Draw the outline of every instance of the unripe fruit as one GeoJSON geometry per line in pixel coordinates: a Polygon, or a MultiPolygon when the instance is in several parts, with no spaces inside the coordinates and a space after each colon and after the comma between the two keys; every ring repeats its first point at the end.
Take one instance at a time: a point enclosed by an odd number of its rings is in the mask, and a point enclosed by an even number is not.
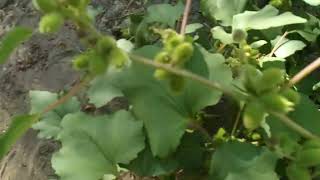
{"type": "Polygon", "coordinates": [[[253,130],[259,127],[262,121],[265,119],[266,115],[264,108],[258,103],[260,102],[252,101],[254,102],[249,102],[246,107],[244,111],[243,119],[243,123],[246,129],[253,130]]]}
{"type": "Polygon", "coordinates": [[[104,60],[104,59],[99,56],[95,55],[96,56],[92,56],[89,62],[89,72],[93,74],[94,75],[98,75],[103,74],[106,70],[108,66],[108,65],[104,60]]]}
{"type": "Polygon", "coordinates": [[[75,58],[73,61],[73,65],[75,69],[80,70],[87,68],[89,64],[90,56],[86,54],[83,54],[79,55],[76,57],[75,58]]]}
{"type": "Polygon", "coordinates": [[[280,84],[284,83],[284,74],[282,70],[275,68],[269,68],[271,69],[264,70],[261,78],[258,84],[257,89],[260,92],[271,90],[277,88],[280,84]]]}
{"type": "Polygon", "coordinates": [[[100,55],[105,56],[109,55],[111,51],[115,48],[116,48],[116,41],[112,38],[108,36],[106,36],[100,39],[99,40],[97,44],[97,51],[100,55]]]}
{"type": "Polygon", "coordinates": [[[286,113],[293,110],[293,108],[294,104],[290,101],[284,97],[278,94],[274,93],[269,93],[260,97],[261,102],[265,105],[265,107],[271,110],[279,112],[284,112],[286,113]]]}
{"type": "Polygon", "coordinates": [[[288,88],[285,89],[280,92],[281,94],[282,95],[290,101],[294,103],[294,104],[298,104],[300,101],[300,97],[299,93],[292,89],[288,88]]]}
{"type": "Polygon", "coordinates": [[[250,52],[252,49],[250,45],[247,44],[243,46],[242,49],[246,52],[250,52]]]}
{"type": "Polygon", "coordinates": [[[256,90],[258,86],[258,84],[261,78],[262,74],[260,71],[253,66],[249,65],[245,65],[247,66],[243,66],[244,72],[244,84],[245,86],[248,91],[256,93],[256,90]]]}
{"type": "Polygon", "coordinates": [[[56,1],[54,0],[32,0],[33,4],[33,5],[36,9],[41,11],[45,13],[49,13],[55,11],[58,7],[58,5],[56,1]]]}
{"type": "Polygon", "coordinates": [[[182,65],[192,57],[194,49],[191,43],[183,43],[179,45],[174,49],[174,50],[172,54],[172,64],[175,65],[182,65]]]}
{"type": "Polygon", "coordinates": [[[160,53],[156,55],[155,60],[157,62],[166,64],[170,63],[171,59],[169,53],[165,52],[160,52],[160,53]]]}
{"type": "Polygon", "coordinates": [[[247,39],[247,32],[241,29],[235,29],[234,31],[233,29],[232,36],[234,41],[239,43],[247,39]]]}
{"type": "Polygon", "coordinates": [[[279,7],[278,8],[282,6],[283,4],[283,0],[272,0],[268,3],[271,5],[275,7],[279,7]]]}
{"type": "Polygon", "coordinates": [[[52,33],[56,32],[60,29],[64,22],[64,20],[63,16],[58,13],[51,13],[42,17],[40,22],[39,25],[39,29],[40,33],[52,33]]]}
{"type": "Polygon", "coordinates": [[[164,80],[169,78],[171,74],[165,70],[163,69],[156,69],[154,73],[154,77],[159,80],[164,80]]]}
{"type": "Polygon", "coordinates": [[[311,175],[307,168],[301,167],[295,164],[290,164],[287,168],[286,170],[288,178],[290,179],[288,180],[312,180],[311,175]]]}
{"type": "Polygon", "coordinates": [[[253,141],[254,140],[257,141],[261,139],[262,138],[260,134],[257,133],[253,133],[251,137],[253,141]]]}
{"type": "Polygon", "coordinates": [[[173,51],[177,46],[184,42],[184,36],[180,35],[177,35],[173,37],[168,39],[169,40],[164,40],[165,51],[166,49],[169,52],[173,51]]]}
{"type": "Polygon", "coordinates": [[[303,150],[297,153],[297,158],[296,163],[301,166],[308,167],[310,167],[320,165],[320,149],[310,149],[306,150],[303,150]]]}

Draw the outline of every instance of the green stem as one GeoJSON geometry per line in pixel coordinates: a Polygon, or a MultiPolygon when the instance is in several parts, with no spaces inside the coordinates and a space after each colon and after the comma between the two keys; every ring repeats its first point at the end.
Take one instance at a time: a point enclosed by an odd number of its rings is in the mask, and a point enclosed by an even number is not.
{"type": "Polygon", "coordinates": [[[276,117],[288,127],[293,130],[300,134],[303,137],[309,139],[319,139],[320,141],[320,137],[319,137],[315,135],[298,124],[296,123],[291,119],[287,116],[281,113],[276,112],[272,111],[269,111],[269,115],[270,114],[276,117]]]}
{"type": "Polygon", "coordinates": [[[239,112],[238,110],[237,116],[235,122],[233,126],[233,128],[231,132],[231,137],[234,137],[238,126],[240,122],[242,111],[243,113],[244,105],[240,105],[239,112]]]}
{"type": "Polygon", "coordinates": [[[53,110],[59,106],[67,101],[78,93],[82,88],[83,87],[89,82],[90,82],[92,78],[88,77],[85,77],[81,82],[72,87],[68,93],[59,99],[55,102],[47,106],[40,114],[41,116],[48,112],[53,110]]]}
{"type": "Polygon", "coordinates": [[[176,68],[169,65],[156,62],[144,57],[139,56],[134,54],[129,54],[130,57],[132,61],[136,61],[137,62],[154,68],[163,69],[173,74],[178,75],[183,77],[200,83],[212,89],[218,90],[232,97],[235,97],[235,94],[231,91],[219,84],[219,83],[211,81],[207,79],[195,74],[185,70],[176,68]]]}
{"type": "MultiPolygon", "coordinates": [[[[187,78],[200,83],[208,87],[213,89],[218,90],[228,95],[237,99],[234,93],[221,85],[219,83],[211,81],[195,74],[185,70],[179,69],[173,67],[168,65],[155,62],[149,59],[132,54],[129,54],[132,60],[137,62],[154,68],[158,68],[163,69],[171,73],[187,78]]],[[[275,112],[269,112],[270,114],[275,116],[279,118],[286,126],[300,134],[302,136],[309,139],[320,138],[296,123],[284,114],[279,113],[275,112]]]]}

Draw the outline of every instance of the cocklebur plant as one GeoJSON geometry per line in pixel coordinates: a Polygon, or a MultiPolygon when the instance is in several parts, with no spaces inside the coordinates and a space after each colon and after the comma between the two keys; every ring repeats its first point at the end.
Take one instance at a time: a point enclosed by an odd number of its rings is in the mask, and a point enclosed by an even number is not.
{"type": "MultiPolygon", "coordinates": [[[[135,36],[127,40],[122,39],[118,41],[112,37],[101,33],[93,26],[93,20],[86,11],[89,1],[59,0],[33,0],[34,6],[44,15],[39,23],[39,33],[57,33],[66,21],[74,23],[76,32],[86,49],[72,59],[73,68],[84,73],[81,81],[65,94],[41,91],[30,91],[31,114],[14,117],[12,123],[7,132],[0,137],[0,156],[4,156],[15,142],[30,127],[39,131],[39,137],[61,142],[62,146],[52,157],[52,165],[57,175],[63,180],[94,180],[118,177],[126,170],[140,176],[158,177],[162,179],[203,179],[232,180],[241,179],[252,180],[261,179],[276,180],[280,179],[301,180],[315,178],[319,175],[320,113],[317,106],[300,87],[299,83],[320,64],[318,60],[305,68],[301,66],[296,76],[289,69],[296,69],[291,61],[298,61],[296,54],[306,46],[312,38],[306,36],[307,32],[319,37],[320,21],[316,18],[310,20],[276,8],[273,0],[259,10],[252,1],[240,0],[201,0],[201,12],[209,18],[204,27],[186,32],[191,0],[185,2],[181,1],[174,5],[168,4],[152,4],[138,21],[132,21],[129,26],[134,28],[135,36]],[[102,108],[115,97],[126,97],[131,108],[107,114],[83,112],[81,107],[84,100],[74,97],[81,88],[85,89],[85,98],[96,109],[102,108]],[[217,112],[217,116],[211,119],[206,118],[205,108],[226,102],[222,96],[233,98],[237,107],[217,112]],[[229,117],[236,108],[237,116],[229,118],[233,127],[226,127],[228,123],[224,118],[223,125],[217,123],[219,116],[229,117]],[[180,33],[174,30],[182,16],[180,33]],[[204,124],[214,124],[217,133],[204,124]],[[151,33],[154,38],[148,38],[140,35],[151,33]]],[[[1,63],[19,42],[24,41],[32,33],[24,29],[16,29],[5,36],[0,48],[1,63]]],[[[193,20],[203,24],[203,17],[193,20]]]]}

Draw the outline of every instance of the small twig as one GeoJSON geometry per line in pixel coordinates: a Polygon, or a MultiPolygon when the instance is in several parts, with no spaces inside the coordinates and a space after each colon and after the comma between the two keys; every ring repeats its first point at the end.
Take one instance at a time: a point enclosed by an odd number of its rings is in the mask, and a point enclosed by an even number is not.
{"type": "Polygon", "coordinates": [[[291,119],[287,116],[281,113],[270,111],[269,113],[274,116],[276,117],[288,127],[300,134],[303,137],[309,139],[320,139],[320,137],[317,136],[312,133],[298,124],[296,123],[291,119]]]}
{"type": "Polygon", "coordinates": [[[186,4],[183,17],[181,25],[180,34],[184,35],[186,31],[186,27],[188,22],[188,19],[191,9],[192,0],[186,0],[186,4]]]}
{"type": "Polygon", "coordinates": [[[222,53],[223,49],[224,50],[227,45],[226,44],[222,44],[217,51],[217,53],[222,53]]]}
{"type": "Polygon", "coordinates": [[[67,101],[68,100],[79,92],[83,86],[84,86],[92,79],[90,78],[85,78],[84,80],[72,87],[68,93],[64,96],[59,99],[55,102],[49,105],[41,112],[41,116],[50,111],[51,111],[67,101]]]}
{"type": "Polygon", "coordinates": [[[234,137],[235,134],[238,126],[240,122],[242,112],[243,112],[244,107],[245,106],[240,104],[240,107],[238,112],[237,115],[236,119],[231,132],[231,137],[234,137]]]}
{"type": "Polygon", "coordinates": [[[288,32],[285,32],[280,38],[277,42],[272,50],[268,56],[271,57],[273,56],[277,49],[278,50],[282,44],[282,42],[284,39],[288,34],[288,32]]]}
{"type": "Polygon", "coordinates": [[[303,69],[298,73],[289,81],[288,86],[291,87],[298,83],[299,82],[314,71],[318,68],[320,67],[320,58],[318,58],[306,67],[303,69]]]}

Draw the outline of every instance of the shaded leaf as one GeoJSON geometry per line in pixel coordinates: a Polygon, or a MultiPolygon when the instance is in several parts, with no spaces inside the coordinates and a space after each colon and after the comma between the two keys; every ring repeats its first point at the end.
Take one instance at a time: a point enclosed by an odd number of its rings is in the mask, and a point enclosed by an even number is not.
{"type": "Polygon", "coordinates": [[[211,160],[210,171],[210,179],[215,180],[272,180],[277,180],[279,179],[276,173],[275,174],[275,169],[277,158],[275,154],[265,148],[255,146],[251,144],[238,142],[228,142],[217,148],[211,160]]]}
{"type": "Polygon", "coordinates": [[[131,171],[136,173],[137,175],[142,176],[157,176],[169,174],[173,172],[177,169],[178,165],[178,162],[174,159],[169,159],[171,158],[165,159],[160,159],[156,157],[153,156],[151,151],[150,148],[146,148],[144,151],[140,152],[137,158],[131,162],[127,168],[131,171]]]}
{"type": "Polygon", "coordinates": [[[176,21],[180,18],[183,13],[184,9],[184,7],[183,3],[179,2],[176,6],[173,6],[169,4],[159,4],[150,6],[147,10],[147,14],[145,20],[147,23],[158,22],[165,24],[173,28],[175,25],[176,21]]]}

